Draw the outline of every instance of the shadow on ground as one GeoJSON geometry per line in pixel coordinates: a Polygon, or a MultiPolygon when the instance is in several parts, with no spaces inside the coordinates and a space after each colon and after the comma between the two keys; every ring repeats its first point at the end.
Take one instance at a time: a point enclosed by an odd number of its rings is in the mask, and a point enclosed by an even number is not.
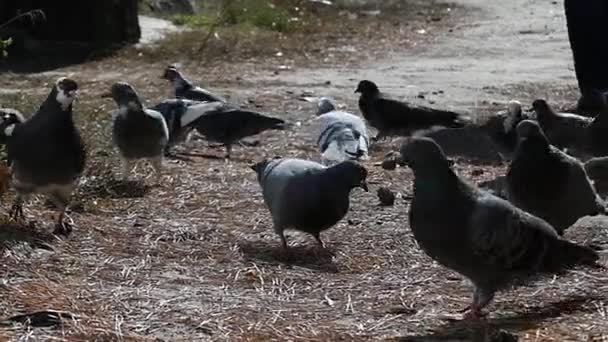
{"type": "Polygon", "coordinates": [[[36,228],[36,224],[32,222],[27,225],[22,225],[14,223],[4,223],[0,224],[0,250],[10,248],[15,245],[23,243],[28,244],[30,247],[49,250],[54,250],[50,243],[56,240],[55,236],[48,232],[44,232],[36,228]]]}
{"type": "Polygon", "coordinates": [[[279,243],[274,242],[254,241],[256,242],[244,241],[239,243],[240,249],[246,259],[251,260],[256,260],[276,264],[282,264],[301,267],[323,272],[332,273],[338,273],[337,265],[333,262],[334,251],[330,248],[327,250],[323,250],[317,247],[305,246],[290,246],[287,253],[283,250],[279,243]]]}
{"type": "Polygon", "coordinates": [[[445,325],[426,335],[415,335],[396,338],[397,341],[408,342],[447,341],[501,342],[512,341],[518,341],[518,337],[514,333],[537,328],[545,320],[561,316],[579,312],[590,312],[596,309],[591,305],[585,305],[594,300],[604,299],[600,297],[590,296],[573,296],[566,299],[548,304],[543,306],[531,307],[526,312],[517,314],[511,317],[506,317],[494,318],[478,322],[474,322],[462,320],[451,320],[445,325]]]}

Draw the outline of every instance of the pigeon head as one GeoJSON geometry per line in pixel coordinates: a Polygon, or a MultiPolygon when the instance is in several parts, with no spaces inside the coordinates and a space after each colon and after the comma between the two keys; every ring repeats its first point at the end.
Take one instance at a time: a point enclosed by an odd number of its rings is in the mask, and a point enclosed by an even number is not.
{"type": "Polygon", "coordinates": [[[368,173],[366,168],[356,162],[352,161],[345,161],[330,168],[339,174],[341,179],[346,182],[352,188],[359,187],[367,192],[369,191],[366,180],[368,173]]]}
{"type": "Polygon", "coordinates": [[[548,146],[548,141],[543,131],[538,123],[534,121],[530,120],[523,120],[518,124],[516,128],[517,134],[520,140],[521,141],[528,140],[543,141],[548,146]]]}
{"type": "Polygon", "coordinates": [[[450,168],[452,166],[452,162],[448,160],[444,152],[438,144],[433,139],[426,137],[411,137],[401,147],[400,151],[402,161],[410,167],[414,172],[421,171],[426,172],[430,171],[435,172],[440,172],[450,168]]]}
{"type": "Polygon", "coordinates": [[[536,99],[532,104],[533,109],[536,113],[537,115],[541,116],[552,112],[552,110],[546,101],[547,100],[541,99],[536,99]]]}
{"type": "Polygon", "coordinates": [[[177,69],[178,68],[170,64],[165,70],[161,78],[165,79],[171,82],[182,79],[182,75],[181,74],[177,69]]]}
{"type": "Polygon", "coordinates": [[[60,77],[55,83],[53,91],[56,100],[60,105],[63,110],[67,110],[69,108],[76,97],[78,87],[77,83],[73,80],[66,77],[60,77]]]}
{"type": "Polygon", "coordinates": [[[515,100],[510,100],[507,106],[508,114],[503,123],[505,133],[511,132],[522,119],[522,106],[520,102],[515,100]]]}
{"type": "Polygon", "coordinates": [[[321,97],[318,101],[318,106],[317,115],[321,115],[335,110],[336,109],[334,104],[333,103],[329,98],[325,97],[321,97]]]}
{"type": "Polygon", "coordinates": [[[126,107],[134,109],[141,109],[142,105],[140,101],[137,93],[133,87],[129,84],[125,82],[119,82],[113,84],[111,88],[109,93],[102,95],[102,97],[110,97],[116,102],[119,107],[126,107]]]}
{"type": "Polygon", "coordinates": [[[371,95],[379,93],[379,90],[376,84],[371,81],[367,80],[364,80],[360,81],[355,92],[356,93],[360,93],[363,95],[371,95]]]}

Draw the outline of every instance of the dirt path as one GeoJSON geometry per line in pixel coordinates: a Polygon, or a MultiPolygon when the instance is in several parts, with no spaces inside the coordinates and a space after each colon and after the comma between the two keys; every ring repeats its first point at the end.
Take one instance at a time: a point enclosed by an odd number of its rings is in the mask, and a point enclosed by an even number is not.
{"type": "Polygon", "coordinates": [[[382,59],[364,62],[359,69],[326,69],[314,65],[309,69],[299,69],[292,73],[284,73],[274,77],[261,77],[262,80],[281,80],[295,87],[330,80],[337,89],[328,91],[344,94],[355,87],[358,80],[363,79],[376,80],[386,92],[411,98],[421,92],[444,91],[443,95],[430,97],[437,105],[470,110],[481,101],[505,101],[509,99],[484,90],[486,89],[525,82],[536,83],[575,83],[571,54],[567,37],[567,31],[562,1],[542,1],[520,0],[507,1],[457,0],[449,2],[468,8],[462,22],[448,33],[439,37],[434,43],[405,51],[397,46],[382,59]]]}

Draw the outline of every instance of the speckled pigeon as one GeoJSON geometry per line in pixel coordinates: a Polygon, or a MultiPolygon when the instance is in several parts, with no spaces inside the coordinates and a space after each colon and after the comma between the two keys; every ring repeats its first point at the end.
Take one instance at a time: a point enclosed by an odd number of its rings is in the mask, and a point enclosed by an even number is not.
{"type": "Polygon", "coordinates": [[[257,174],[257,178],[263,192],[264,201],[271,212],[275,231],[281,239],[283,248],[287,251],[287,244],[283,231],[288,228],[294,229],[312,234],[320,246],[324,246],[320,236],[320,232],[329,229],[345,216],[349,207],[349,196],[352,189],[358,186],[368,192],[366,181],[367,173],[365,168],[353,161],[346,161],[328,168],[315,162],[298,159],[275,159],[259,162],[251,167],[257,174]]]}
{"type": "Polygon", "coordinates": [[[7,139],[12,133],[16,125],[20,124],[25,122],[25,118],[21,112],[15,109],[9,108],[0,108],[0,144],[6,144],[7,139]]]}
{"type": "Polygon", "coordinates": [[[605,210],[605,205],[596,192],[581,162],[551,145],[538,124],[534,121],[524,120],[517,127],[519,142],[515,155],[507,173],[507,191],[509,200],[517,206],[549,222],[557,231],[560,235],[580,218],[585,216],[603,214],[605,210]]]}
{"type": "Polygon", "coordinates": [[[168,127],[161,113],[145,108],[134,88],[129,83],[120,82],[112,85],[109,93],[103,95],[103,97],[110,97],[116,102],[118,109],[112,112],[113,121],[112,132],[113,142],[117,148],[123,163],[123,179],[128,179],[135,162],[140,159],[147,159],[155,169],[158,182],[161,176],[163,156],[169,137],[168,127]]]}
{"type": "Polygon", "coordinates": [[[576,154],[583,154],[587,147],[588,135],[588,129],[593,119],[591,118],[569,113],[557,113],[551,108],[545,100],[541,99],[536,99],[532,105],[541,128],[551,144],[561,149],[567,149],[576,154]]]}
{"type": "Polygon", "coordinates": [[[168,66],[163,73],[162,77],[170,82],[174,89],[175,98],[180,98],[201,101],[214,101],[227,102],[224,98],[214,94],[207,90],[197,86],[183,76],[176,66],[168,66]]]}
{"type": "Polygon", "coordinates": [[[540,274],[559,272],[579,264],[602,267],[596,264],[599,255],[590,248],[580,246],[560,238],[549,223],[514,206],[510,203],[475,187],[461,179],[452,169],[441,148],[430,138],[411,138],[401,148],[402,158],[414,173],[414,194],[409,213],[409,223],[414,236],[420,247],[434,260],[470,279],[476,288],[465,318],[477,319],[483,315],[482,309],[490,303],[497,291],[521,284],[530,277],[540,274]]]}
{"type": "Polygon", "coordinates": [[[364,117],[370,125],[378,130],[377,140],[388,135],[410,135],[413,131],[428,129],[437,126],[453,128],[457,128],[464,127],[471,119],[455,112],[434,109],[407,103],[385,97],[379,90],[376,84],[368,80],[364,80],[359,83],[355,92],[361,93],[359,100],[359,106],[364,117]]]}
{"type": "Polygon", "coordinates": [[[56,81],[49,95],[34,115],[27,121],[14,125],[12,129],[6,129],[8,158],[12,161],[13,179],[13,185],[17,194],[10,216],[14,219],[25,219],[22,207],[23,203],[28,196],[35,193],[47,195],[60,211],[54,233],[67,235],[72,231],[71,220],[67,215],[66,211],[70,201],[71,194],[75,187],[76,183],[84,168],[86,155],[84,144],[74,124],[72,114],[72,103],[76,95],[78,87],[74,80],[63,77],[56,81]]]}
{"type": "Polygon", "coordinates": [[[323,97],[319,99],[318,105],[317,118],[315,119],[316,133],[316,143],[322,155],[324,162],[329,163],[336,163],[348,160],[363,160],[368,159],[368,152],[369,138],[365,122],[358,116],[342,111],[337,110],[332,102],[329,98],[323,97]]]}

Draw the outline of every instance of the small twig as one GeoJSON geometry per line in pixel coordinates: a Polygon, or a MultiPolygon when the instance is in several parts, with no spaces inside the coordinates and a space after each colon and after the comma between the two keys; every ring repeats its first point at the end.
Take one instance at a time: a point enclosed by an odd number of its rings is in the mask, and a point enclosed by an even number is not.
{"type": "Polygon", "coordinates": [[[2,29],[6,27],[16,21],[24,17],[29,17],[33,25],[35,22],[36,18],[40,17],[44,21],[46,21],[46,16],[44,12],[40,9],[34,9],[36,10],[31,10],[27,12],[19,14],[6,22],[4,24],[0,25],[0,29],[2,29]]]}
{"type": "Polygon", "coordinates": [[[222,7],[214,21],[212,22],[206,35],[203,39],[202,42],[197,51],[197,53],[201,53],[207,46],[209,41],[215,32],[217,27],[222,24],[226,13],[231,6],[235,0],[227,0],[222,2],[222,7]]]}

